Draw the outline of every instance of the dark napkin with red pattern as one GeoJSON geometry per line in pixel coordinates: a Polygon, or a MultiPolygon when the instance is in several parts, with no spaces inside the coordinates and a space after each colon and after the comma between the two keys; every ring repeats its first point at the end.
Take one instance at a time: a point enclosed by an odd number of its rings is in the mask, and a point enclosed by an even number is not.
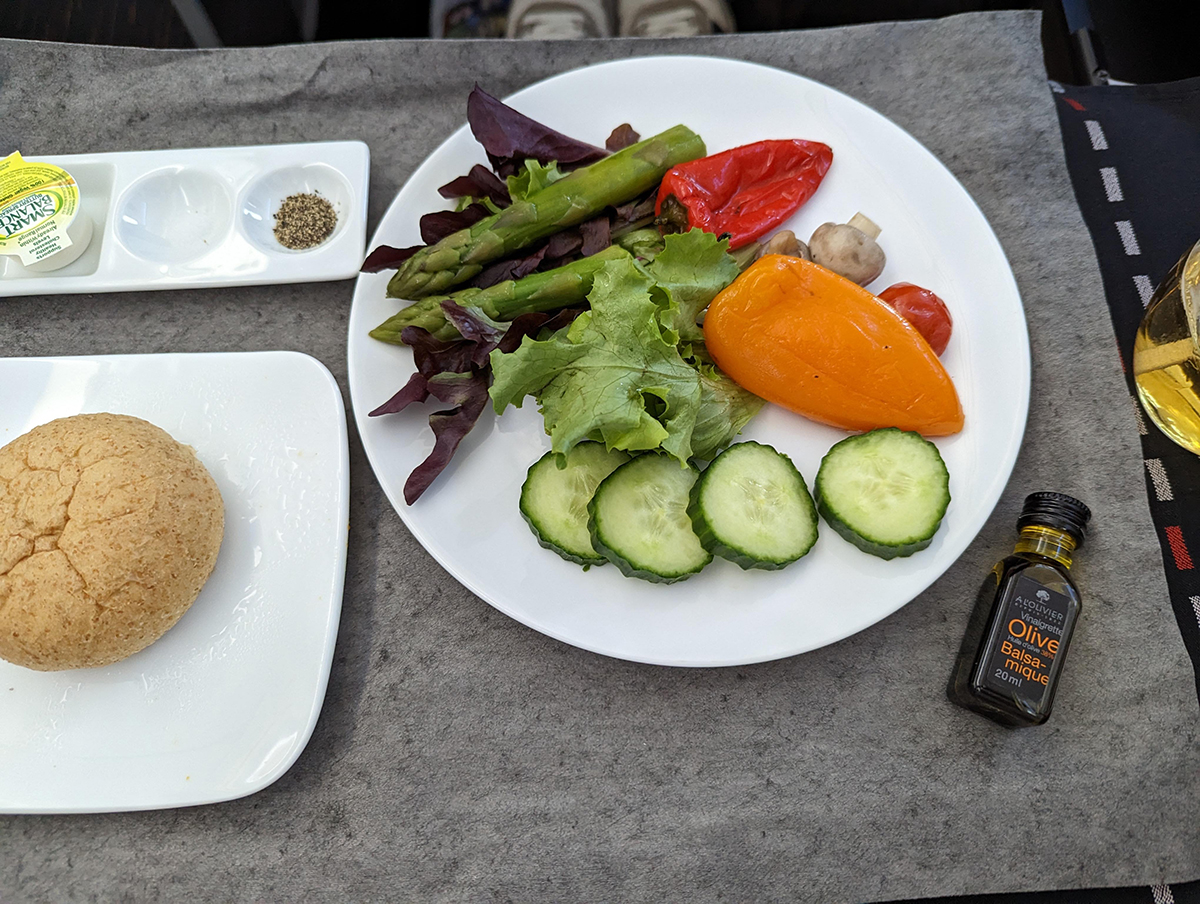
{"type": "Polygon", "coordinates": [[[1135,400],[1131,362],[1134,337],[1155,287],[1200,236],[1200,78],[1160,85],[1066,87],[1053,85],[1068,165],[1077,199],[1094,242],[1117,343],[1141,437],[1148,497],[1163,554],[1163,564],[1175,615],[1200,682],[1200,575],[1195,564],[1200,555],[1200,458],[1172,442],[1157,430],[1135,400]]]}
{"type": "MultiPolygon", "coordinates": [[[[1195,564],[1200,555],[1200,458],[1173,443],[1155,428],[1136,400],[1131,363],[1134,336],[1154,290],[1179,259],[1200,237],[1200,78],[1167,84],[1138,86],[1062,86],[1052,83],[1069,170],[1078,203],[1094,242],[1121,361],[1136,417],[1130,421],[1140,433],[1150,509],[1162,549],[1162,562],[1176,619],[1197,674],[1197,686],[1200,693],[1200,575],[1195,564]]],[[[1200,880],[1190,883],[1067,892],[1048,892],[939,898],[942,904],[1200,904],[1200,880]]]]}

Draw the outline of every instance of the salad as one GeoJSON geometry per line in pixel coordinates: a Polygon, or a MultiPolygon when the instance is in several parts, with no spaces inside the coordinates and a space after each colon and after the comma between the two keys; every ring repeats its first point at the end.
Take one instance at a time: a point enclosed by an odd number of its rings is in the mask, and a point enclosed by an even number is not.
{"type": "Polygon", "coordinates": [[[865,551],[888,559],[927,547],[949,502],[947,474],[936,448],[918,435],[951,433],[962,427],[962,408],[930,342],[946,346],[951,324],[944,303],[915,285],[886,302],[859,288],[883,270],[877,227],[861,216],[816,230],[809,246],[785,232],[757,244],[816,192],[834,157],[825,144],[797,139],[761,141],[707,157],[700,137],[681,124],[644,140],[626,124],[615,129],[603,149],[576,141],[523,116],[476,88],[468,103],[469,121],[493,168],[478,166],[439,189],[457,207],[428,214],[421,221],[422,246],[375,249],[363,269],[395,268],[387,294],[411,302],[371,332],[377,340],[412,345],[418,372],[371,415],[393,414],[431,396],[451,407],[430,417],[435,447],[404,487],[411,505],[437,477],[489,402],[498,413],[533,396],[543,415],[552,450],[530,468],[520,506],[540,543],[587,567],[611,560],[628,575],[662,581],[679,580],[701,569],[716,553],[747,567],[779,568],[803,556],[815,543],[818,509],[830,526],[865,551]],[[816,502],[786,455],[759,444],[733,442],[766,399],[820,421],[869,433],[836,445],[818,473],[816,502]],[[797,296],[820,302],[798,320],[769,299],[797,296]]]}

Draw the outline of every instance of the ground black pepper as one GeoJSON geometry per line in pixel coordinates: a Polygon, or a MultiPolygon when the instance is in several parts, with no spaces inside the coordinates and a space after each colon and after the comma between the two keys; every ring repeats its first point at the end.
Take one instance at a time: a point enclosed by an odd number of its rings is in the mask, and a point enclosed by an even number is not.
{"type": "Polygon", "coordinates": [[[281,245],[292,250],[303,250],[317,246],[327,239],[337,225],[337,215],[329,201],[319,195],[310,193],[299,193],[287,197],[274,215],[275,222],[274,235],[281,245]]]}

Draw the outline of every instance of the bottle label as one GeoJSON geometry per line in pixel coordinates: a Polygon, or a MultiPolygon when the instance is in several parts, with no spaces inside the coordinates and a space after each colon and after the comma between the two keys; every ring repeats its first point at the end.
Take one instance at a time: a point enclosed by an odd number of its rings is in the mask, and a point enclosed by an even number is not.
{"type": "Polygon", "coordinates": [[[982,685],[1008,698],[1017,697],[1033,710],[1039,708],[1049,684],[1051,667],[1059,652],[1070,608],[1070,599],[1065,595],[1053,590],[1022,574],[1010,585],[1000,608],[1002,622],[983,664],[982,685]]]}
{"type": "Polygon", "coordinates": [[[23,265],[37,263],[71,246],[72,242],[66,229],[75,217],[79,202],[78,186],[70,175],[58,166],[24,161],[18,151],[0,160],[0,254],[18,255],[23,265]]]}

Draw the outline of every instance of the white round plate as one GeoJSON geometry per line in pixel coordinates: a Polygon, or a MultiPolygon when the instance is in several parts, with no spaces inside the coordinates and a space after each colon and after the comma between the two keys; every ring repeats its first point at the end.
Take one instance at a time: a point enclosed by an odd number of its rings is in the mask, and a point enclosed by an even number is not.
{"type": "MultiPolygon", "coordinates": [[[[902,607],[946,571],[980,530],[1004,488],[1020,448],[1028,406],[1030,367],[1028,336],[1018,290],[1003,251],[981,211],[949,171],[911,136],[871,109],[837,91],[790,73],[739,61],[683,56],[628,59],[571,71],[519,91],[506,100],[516,109],[567,134],[601,146],[612,128],[628,121],[644,138],[682,122],[703,136],[710,153],[766,138],[818,139],[833,147],[835,162],[815,197],[785,225],[806,238],[823,221],[843,222],[860,210],[880,224],[888,263],[874,290],[904,280],[933,289],[947,302],[955,320],[954,334],[943,359],[962,399],[967,423],[961,434],[935,440],[949,468],[952,502],[932,546],[909,558],[885,561],[860,552],[825,526],[809,556],[778,572],[746,572],[720,559],[690,580],[667,586],[626,578],[612,565],[584,571],[539,546],[518,511],[519,492],[528,467],[550,447],[534,402],[495,418],[488,410],[431,488],[411,507],[402,498],[405,479],[433,446],[426,416],[441,407],[433,401],[393,416],[366,417],[403,385],[413,370],[411,352],[370,339],[368,331],[399,309],[384,293],[390,272],[359,276],[349,323],[349,377],[353,407],[367,455],[387,496],[417,540],[461,583],[497,609],[541,632],[582,648],[623,659],[675,666],[719,666],[770,660],[812,650],[859,632],[902,607]]],[[[368,247],[419,245],[418,216],[448,206],[435,190],[486,157],[464,125],[427,159],[398,194],[368,247]]],[[[845,434],[768,405],[743,434],[788,454],[811,485],[823,454],[845,434]]]]}

